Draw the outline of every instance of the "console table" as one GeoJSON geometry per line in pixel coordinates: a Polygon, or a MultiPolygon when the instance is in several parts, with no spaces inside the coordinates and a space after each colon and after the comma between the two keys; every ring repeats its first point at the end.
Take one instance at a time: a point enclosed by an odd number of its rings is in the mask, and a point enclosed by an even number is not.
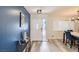
{"type": "Polygon", "coordinates": [[[29,52],[31,48],[31,43],[30,39],[27,41],[17,41],[17,45],[16,48],[17,46],[17,51],[20,52],[29,52]]]}

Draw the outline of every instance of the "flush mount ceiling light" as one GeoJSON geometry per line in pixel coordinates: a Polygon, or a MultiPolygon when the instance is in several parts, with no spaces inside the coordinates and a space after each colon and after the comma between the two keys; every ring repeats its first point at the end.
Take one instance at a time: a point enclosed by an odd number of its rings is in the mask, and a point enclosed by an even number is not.
{"type": "Polygon", "coordinates": [[[38,9],[37,12],[37,14],[42,14],[42,10],[40,9],[38,9]]]}

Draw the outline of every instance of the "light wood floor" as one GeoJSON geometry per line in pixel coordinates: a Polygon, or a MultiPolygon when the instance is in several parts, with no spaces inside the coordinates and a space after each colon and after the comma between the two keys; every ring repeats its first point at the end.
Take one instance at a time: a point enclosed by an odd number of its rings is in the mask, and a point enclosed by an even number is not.
{"type": "Polygon", "coordinates": [[[45,42],[35,41],[33,41],[32,44],[31,52],[77,52],[77,47],[74,47],[70,48],[64,44],[63,44],[62,40],[52,39],[54,40],[50,40],[45,42]]]}

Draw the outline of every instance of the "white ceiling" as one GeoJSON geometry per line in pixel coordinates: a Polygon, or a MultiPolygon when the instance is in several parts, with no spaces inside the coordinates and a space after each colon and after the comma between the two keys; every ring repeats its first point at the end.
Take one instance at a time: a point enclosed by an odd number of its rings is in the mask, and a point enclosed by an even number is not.
{"type": "Polygon", "coordinates": [[[79,6],[25,6],[26,10],[27,9],[30,14],[37,14],[37,9],[41,9],[43,14],[50,14],[51,16],[55,16],[55,17],[59,16],[63,17],[64,16],[69,17],[77,15],[77,11],[79,10],[79,6]]]}
{"type": "Polygon", "coordinates": [[[43,14],[47,14],[50,13],[59,8],[59,7],[52,6],[54,7],[50,6],[25,6],[25,8],[30,12],[28,13],[35,14],[36,14],[38,9],[41,9],[43,14]]]}

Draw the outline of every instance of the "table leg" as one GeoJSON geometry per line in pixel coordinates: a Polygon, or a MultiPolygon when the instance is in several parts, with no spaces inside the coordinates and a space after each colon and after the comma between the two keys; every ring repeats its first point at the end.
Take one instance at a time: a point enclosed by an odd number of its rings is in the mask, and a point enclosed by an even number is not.
{"type": "Polygon", "coordinates": [[[79,51],[79,37],[78,39],[78,53],[79,51]]]}
{"type": "Polygon", "coordinates": [[[63,44],[65,41],[65,33],[63,33],[63,44]]]}

